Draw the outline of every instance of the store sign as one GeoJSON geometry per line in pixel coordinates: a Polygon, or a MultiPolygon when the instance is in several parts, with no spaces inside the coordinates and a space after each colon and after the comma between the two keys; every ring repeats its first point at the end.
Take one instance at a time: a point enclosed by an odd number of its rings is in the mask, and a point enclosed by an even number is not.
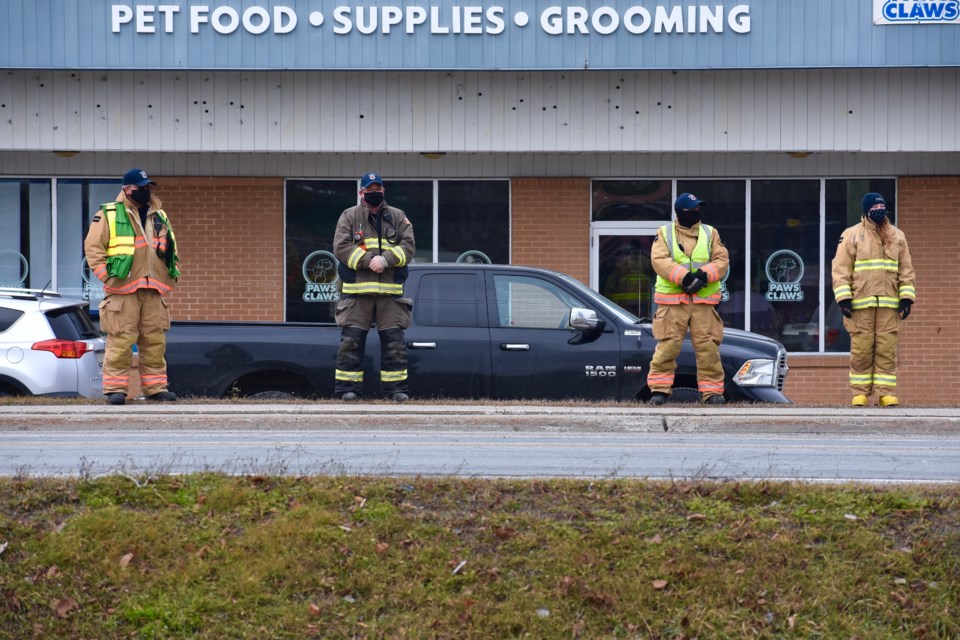
{"type": "Polygon", "coordinates": [[[227,35],[240,31],[255,35],[270,33],[280,35],[290,33],[299,28],[329,31],[334,35],[357,33],[365,35],[400,33],[411,35],[425,32],[431,35],[498,35],[510,28],[523,29],[531,26],[549,35],[609,35],[622,30],[633,35],[673,33],[722,33],[725,28],[738,35],[751,31],[750,5],[742,4],[727,8],[722,5],[663,6],[648,7],[637,5],[621,9],[611,6],[549,6],[533,16],[525,10],[509,10],[503,6],[396,5],[338,6],[327,12],[316,10],[297,12],[294,7],[282,5],[254,5],[239,9],[229,5],[212,6],[205,4],[113,4],[111,8],[111,31],[116,34],[131,30],[139,34],[173,33],[187,29],[192,35],[207,32],[227,35]]]}
{"type": "Polygon", "coordinates": [[[796,301],[803,301],[804,295],[801,287],[801,283],[804,272],[804,264],[802,258],[795,252],[788,250],[779,250],[770,255],[765,266],[765,270],[768,281],[768,290],[764,297],[771,302],[796,301]]]}
{"type": "Polygon", "coordinates": [[[0,31],[0,69],[187,70],[485,70],[492,71],[519,70],[705,69],[943,67],[960,65],[960,37],[944,33],[939,46],[929,47],[930,24],[951,25],[960,22],[959,0],[871,0],[848,1],[822,0],[596,0],[476,0],[466,3],[431,0],[379,0],[345,5],[344,0],[115,0],[2,0],[0,31]],[[878,24],[902,25],[900,29],[877,29],[878,24]],[[790,33],[791,46],[776,46],[790,33]],[[839,46],[856,42],[871,42],[871,46],[839,46]]]}
{"type": "Polygon", "coordinates": [[[334,255],[327,251],[319,250],[311,253],[307,256],[302,265],[302,274],[306,283],[302,299],[306,302],[337,302],[340,298],[340,294],[337,288],[338,274],[337,270],[338,262],[334,255]]]}
{"type": "Polygon", "coordinates": [[[873,13],[873,23],[878,25],[913,24],[960,24],[960,0],[874,0],[873,13]]]}

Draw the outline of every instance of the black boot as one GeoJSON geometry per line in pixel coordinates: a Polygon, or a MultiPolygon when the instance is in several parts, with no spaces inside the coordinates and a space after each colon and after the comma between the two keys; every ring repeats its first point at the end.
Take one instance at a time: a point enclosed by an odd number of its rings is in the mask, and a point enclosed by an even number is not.
{"type": "Polygon", "coordinates": [[[344,327],[341,334],[341,338],[336,360],[335,396],[347,401],[357,399],[362,391],[363,383],[363,363],[367,333],[367,330],[356,327],[344,327]],[[347,395],[353,394],[352,398],[347,395]]]}
{"type": "Polygon", "coordinates": [[[669,396],[665,393],[661,392],[653,392],[650,399],[649,398],[648,404],[654,406],[661,406],[666,404],[669,396]]]}
{"type": "Polygon", "coordinates": [[[381,342],[381,385],[384,396],[396,402],[403,402],[409,399],[409,391],[407,379],[407,354],[403,329],[395,327],[378,331],[381,342]]]}

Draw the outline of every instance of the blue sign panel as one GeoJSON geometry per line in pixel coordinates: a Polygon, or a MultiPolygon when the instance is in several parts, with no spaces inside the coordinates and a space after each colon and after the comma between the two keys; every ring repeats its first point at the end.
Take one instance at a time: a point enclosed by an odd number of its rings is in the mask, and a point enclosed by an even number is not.
{"type": "Polygon", "coordinates": [[[463,3],[386,0],[375,3],[342,4],[342,0],[167,0],[163,3],[105,0],[4,0],[4,20],[0,25],[0,68],[79,69],[224,69],[405,70],[708,69],[960,66],[960,0],[762,0],[702,3],[679,0],[522,0],[463,3]]]}

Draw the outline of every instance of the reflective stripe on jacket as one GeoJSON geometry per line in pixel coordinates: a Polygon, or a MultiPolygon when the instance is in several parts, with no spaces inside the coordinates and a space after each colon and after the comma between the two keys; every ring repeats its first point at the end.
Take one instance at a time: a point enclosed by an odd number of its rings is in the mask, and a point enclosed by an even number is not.
{"type": "Polygon", "coordinates": [[[873,307],[898,308],[900,299],[916,300],[915,275],[911,257],[905,236],[898,228],[891,226],[895,236],[888,246],[884,247],[877,224],[865,218],[860,223],[845,230],[842,235],[832,265],[833,289],[836,301],[851,300],[853,310],[873,307]]]}
{"type": "Polygon", "coordinates": [[[145,230],[142,225],[138,215],[129,215],[130,210],[137,212],[136,204],[125,198],[122,190],[115,202],[103,205],[92,221],[84,243],[85,258],[92,273],[103,282],[105,294],[128,294],[142,288],[150,288],[165,294],[172,290],[180,271],[175,240],[169,218],[162,210],[159,198],[152,196],[145,230]],[[163,258],[158,255],[157,248],[166,254],[163,258]],[[166,259],[172,249],[173,255],[166,259]]]}
{"type": "Polygon", "coordinates": [[[364,203],[343,211],[340,217],[334,236],[334,254],[338,261],[341,293],[348,295],[381,295],[402,296],[408,270],[407,266],[415,255],[415,243],[412,225],[402,210],[390,207],[385,202],[375,216],[364,203]],[[369,269],[370,260],[377,255],[382,255],[387,263],[386,269],[378,274],[369,269]]]}
{"type": "Polygon", "coordinates": [[[721,297],[721,280],[726,274],[729,262],[728,252],[719,239],[719,235],[713,227],[699,223],[688,229],[672,223],[659,228],[651,255],[652,262],[657,275],[654,299],[655,304],[719,304],[721,297]],[[685,276],[698,269],[707,274],[709,283],[695,294],[688,294],[683,291],[681,284],[685,276]],[[688,246],[694,246],[689,255],[682,249],[681,240],[688,246]]]}

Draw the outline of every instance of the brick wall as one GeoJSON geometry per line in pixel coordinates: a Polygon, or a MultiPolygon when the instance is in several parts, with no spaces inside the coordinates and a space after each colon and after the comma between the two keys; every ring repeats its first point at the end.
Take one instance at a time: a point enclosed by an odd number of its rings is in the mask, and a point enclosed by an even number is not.
{"type": "Polygon", "coordinates": [[[898,225],[907,237],[917,277],[917,304],[901,330],[898,384],[900,397],[905,404],[960,406],[960,297],[958,293],[958,278],[951,275],[959,272],[956,258],[960,244],[960,177],[906,177],[898,180],[898,225]]]}
{"type": "Polygon", "coordinates": [[[514,178],[511,183],[512,203],[512,236],[511,259],[512,264],[546,268],[563,272],[589,284],[590,200],[590,180],[586,178],[514,178]]]}
{"type": "Polygon", "coordinates": [[[283,315],[284,190],[282,178],[228,178],[156,177],[158,185],[155,189],[172,221],[177,238],[183,273],[176,289],[169,297],[173,319],[282,321],[283,315]]]}

